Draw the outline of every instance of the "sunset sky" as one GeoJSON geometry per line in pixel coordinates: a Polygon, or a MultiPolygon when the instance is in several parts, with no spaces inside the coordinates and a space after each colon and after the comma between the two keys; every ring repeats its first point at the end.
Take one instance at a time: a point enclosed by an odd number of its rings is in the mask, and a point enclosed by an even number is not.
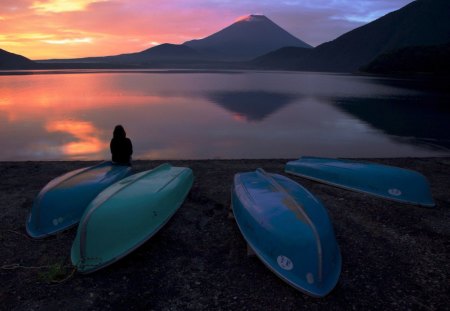
{"type": "Polygon", "coordinates": [[[220,30],[246,14],[263,14],[295,36],[314,46],[334,39],[340,35],[375,19],[391,11],[401,8],[414,0],[244,0],[240,1],[232,0],[1,0],[0,23],[0,48],[33,59],[66,58],[113,55],[123,53],[137,52],[161,43],[182,43],[188,40],[202,38],[220,30]]]}

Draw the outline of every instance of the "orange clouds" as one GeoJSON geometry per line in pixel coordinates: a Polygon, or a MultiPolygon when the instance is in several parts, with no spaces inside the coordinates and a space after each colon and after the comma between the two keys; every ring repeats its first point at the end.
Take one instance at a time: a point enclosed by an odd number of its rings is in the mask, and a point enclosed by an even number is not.
{"type": "Polygon", "coordinates": [[[8,51],[23,55],[31,59],[68,58],[114,55],[124,53],[138,52],[160,43],[179,43],[196,38],[206,36],[226,25],[230,20],[223,16],[219,20],[218,13],[210,9],[198,7],[191,8],[186,1],[157,1],[135,0],[131,1],[123,0],[108,1],[102,0],[5,0],[5,5],[2,0],[0,47],[8,51]],[[223,19],[222,24],[217,26],[218,21],[223,19]]]}
{"type": "Polygon", "coordinates": [[[92,38],[71,38],[73,39],[68,39],[50,40],[42,40],[43,42],[51,44],[73,44],[86,43],[90,43],[93,41],[92,38]]]}
{"type": "MultiPolygon", "coordinates": [[[[181,0],[170,1],[160,0],[110,0],[2,0],[0,47],[8,51],[26,56],[31,59],[68,58],[114,55],[141,51],[160,43],[182,43],[192,39],[204,37],[230,24],[236,15],[232,10],[221,7],[202,0],[193,1],[181,0]]],[[[240,15],[248,13],[244,10],[240,15]]]]}
{"type": "Polygon", "coordinates": [[[363,24],[360,20],[368,21],[379,16],[371,16],[372,12],[387,12],[399,8],[413,0],[377,0],[343,1],[324,0],[310,1],[242,1],[220,0],[213,1],[203,0],[41,0],[1,0],[0,25],[0,48],[34,59],[67,58],[114,55],[141,51],[150,47],[157,43],[182,43],[189,40],[202,38],[220,30],[235,21],[237,16],[245,16],[259,12],[265,15],[294,35],[313,45],[334,39],[339,35],[363,24]]]}
{"type": "Polygon", "coordinates": [[[43,0],[39,1],[34,1],[30,7],[38,12],[45,12],[58,13],[65,12],[82,11],[86,9],[88,5],[92,3],[99,2],[94,0],[69,0],[71,1],[63,0],[43,0]]]}

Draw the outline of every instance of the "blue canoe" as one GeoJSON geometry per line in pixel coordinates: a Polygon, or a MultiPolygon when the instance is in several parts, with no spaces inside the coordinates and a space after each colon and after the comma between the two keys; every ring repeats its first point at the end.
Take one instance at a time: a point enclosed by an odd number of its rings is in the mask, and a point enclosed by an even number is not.
{"type": "Polygon", "coordinates": [[[267,174],[262,168],[252,172],[235,174],[232,192],[232,209],[240,231],[247,242],[264,264],[283,280],[295,288],[312,296],[322,297],[328,294],[337,284],[341,270],[341,255],[328,214],[322,204],[309,192],[304,188],[290,179],[277,174],[267,174]]]}
{"type": "Polygon", "coordinates": [[[338,187],[346,189],[365,193],[392,200],[399,202],[431,207],[435,206],[428,181],[422,174],[414,171],[386,165],[348,160],[312,157],[303,157],[298,160],[288,162],[285,167],[285,172],[338,187]]]}
{"type": "Polygon", "coordinates": [[[78,223],[84,211],[88,205],[102,190],[121,179],[131,174],[132,170],[130,166],[115,165],[110,162],[103,162],[97,165],[76,170],[69,172],[50,181],[39,193],[34,202],[26,224],[27,233],[34,238],[40,238],[60,232],[78,223]]]}
{"type": "Polygon", "coordinates": [[[131,252],[144,243],[163,227],[181,206],[192,186],[194,177],[191,169],[184,167],[173,167],[166,163],[152,170],[141,172],[130,176],[112,185],[99,194],[89,205],[82,217],[71,251],[71,261],[80,273],[88,273],[96,271],[113,263],[131,252]]]}

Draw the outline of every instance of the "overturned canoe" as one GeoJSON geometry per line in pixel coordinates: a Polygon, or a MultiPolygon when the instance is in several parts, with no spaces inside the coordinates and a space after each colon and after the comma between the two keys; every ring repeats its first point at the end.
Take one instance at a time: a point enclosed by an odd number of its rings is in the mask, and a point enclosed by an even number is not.
{"type": "Polygon", "coordinates": [[[435,205],[427,179],[420,173],[410,170],[379,164],[327,158],[307,157],[303,157],[298,160],[288,162],[285,167],[285,172],[338,187],[346,189],[365,193],[400,202],[431,207],[435,205]]]}
{"type": "Polygon", "coordinates": [[[103,162],[97,165],[72,171],[58,177],[49,182],[39,193],[34,202],[26,224],[27,233],[32,237],[37,238],[41,238],[64,230],[78,223],[85,209],[92,200],[103,190],[112,184],[125,177],[131,173],[131,167],[127,166],[115,165],[110,162],[103,162]]]}
{"type": "Polygon", "coordinates": [[[238,227],[247,242],[264,264],[283,280],[295,288],[310,295],[317,297],[322,297],[328,294],[337,284],[341,270],[341,255],[328,214],[322,204],[308,191],[290,179],[277,174],[269,174],[259,169],[253,172],[235,174],[232,192],[232,207],[238,227]]]}
{"type": "Polygon", "coordinates": [[[158,231],[174,214],[182,204],[193,184],[193,174],[191,169],[183,167],[173,167],[166,163],[152,170],[141,172],[128,177],[108,187],[94,199],[86,210],[80,222],[71,251],[71,259],[73,264],[81,273],[89,273],[105,267],[123,257],[144,243],[158,231]]]}

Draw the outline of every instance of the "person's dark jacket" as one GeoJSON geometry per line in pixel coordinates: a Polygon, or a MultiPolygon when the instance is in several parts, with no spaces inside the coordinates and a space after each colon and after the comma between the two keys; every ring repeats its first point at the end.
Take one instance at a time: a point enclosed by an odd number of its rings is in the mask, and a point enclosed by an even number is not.
{"type": "Polygon", "coordinates": [[[124,132],[123,128],[114,131],[113,137],[110,143],[110,148],[112,156],[112,161],[119,164],[131,164],[131,156],[133,153],[133,149],[132,144],[130,139],[126,137],[125,130],[124,132]]]}

